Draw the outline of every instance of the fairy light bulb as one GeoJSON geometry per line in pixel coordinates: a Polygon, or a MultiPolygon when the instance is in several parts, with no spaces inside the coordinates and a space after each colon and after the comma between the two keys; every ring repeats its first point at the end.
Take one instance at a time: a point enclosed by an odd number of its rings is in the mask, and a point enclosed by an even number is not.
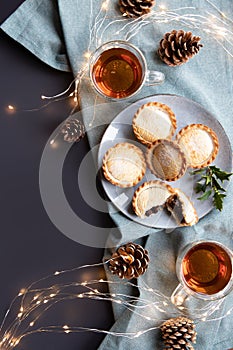
{"type": "Polygon", "coordinates": [[[140,337],[143,333],[144,332],[140,331],[136,333],[135,338],[136,338],[140,337]]]}
{"type": "Polygon", "coordinates": [[[23,296],[21,295],[25,294],[26,290],[25,288],[22,288],[19,293],[18,296],[23,296]]]}
{"type": "Polygon", "coordinates": [[[102,4],[101,8],[103,11],[107,11],[108,9],[108,0],[105,0],[102,4]]]}
{"type": "Polygon", "coordinates": [[[224,37],[226,35],[226,31],[225,28],[220,28],[218,29],[216,34],[221,37],[224,37]]]}
{"type": "Polygon", "coordinates": [[[122,301],[118,300],[116,300],[114,301],[118,304],[122,304],[122,301]]]}
{"type": "Polygon", "coordinates": [[[17,339],[14,341],[14,345],[17,346],[19,344],[20,340],[21,339],[17,339]]]}
{"type": "Polygon", "coordinates": [[[84,57],[87,59],[89,59],[91,56],[91,52],[88,51],[84,53],[84,57]]]}
{"type": "MultiPolygon", "coordinates": [[[[55,136],[49,143],[51,147],[51,148],[56,149],[58,148],[59,144],[60,143],[56,142],[56,139],[59,135],[59,133],[56,135],[55,136]]],[[[57,273],[53,275],[58,275],[61,273],[57,272],[59,273],[57,273]]]]}
{"type": "Polygon", "coordinates": [[[165,5],[164,4],[160,4],[162,5],[159,5],[159,7],[162,13],[166,11],[167,9],[165,5]]]}
{"type": "Polygon", "coordinates": [[[9,114],[14,114],[16,111],[16,107],[12,105],[8,105],[6,108],[6,112],[9,114]]]}
{"type": "Polygon", "coordinates": [[[69,326],[65,325],[63,327],[65,333],[69,334],[71,331],[69,328],[69,326]]]}

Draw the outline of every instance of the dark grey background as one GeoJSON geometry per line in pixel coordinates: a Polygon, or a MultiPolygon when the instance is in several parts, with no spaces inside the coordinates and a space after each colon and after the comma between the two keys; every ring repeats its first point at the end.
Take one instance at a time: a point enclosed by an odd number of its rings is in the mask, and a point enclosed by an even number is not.
{"type": "MultiPolygon", "coordinates": [[[[39,164],[44,147],[53,130],[67,117],[70,107],[67,101],[59,102],[39,111],[31,113],[20,111],[14,114],[9,114],[6,108],[10,103],[21,109],[33,108],[41,105],[40,95],[53,95],[65,89],[72,80],[72,75],[54,70],[39,60],[24,48],[0,31],[0,70],[1,74],[0,113],[0,213],[1,220],[0,231],[1,235],[0,248],[0,319],[1,321],[12,299],[22,287],[57,270],[69,269],[81,265],[102,262],[103,250],[84,246],[70,240],[60,232],[56,228],[50,221],[43,207],[39,190],[39,164]]],[[[59,306],[56,311],[43,318],[43,322],[49,324],[70,324],[103,329],[109,329],[113,321],[111,305],[107,302],[89,301],[82,300],[78,302],[68,302],[59,306]]],[[[101,227],[112,225],[107,215],[96,212],[88,207],[80,197],[77,185],[77,169],[83,157],[89,149],[86,138],[72,147],[66,160],[64,168],[64,186],[67,196],[74,210],[85,219],[101,227]]],[[[27,350],[83,350],[96,349],[104,336],[92,333],[67,334],[51,334],[31,335],[21,342],[17,348],[27,350]]],[[[24,1],[20,0],[4,1],[0,1],[0,24],[24,1]]],[[[97,278],[99,271],[95,270],[92,274],[92,278],[97,278]]],[[[82,278],[81,272],[76,278],[82,278]]]]}

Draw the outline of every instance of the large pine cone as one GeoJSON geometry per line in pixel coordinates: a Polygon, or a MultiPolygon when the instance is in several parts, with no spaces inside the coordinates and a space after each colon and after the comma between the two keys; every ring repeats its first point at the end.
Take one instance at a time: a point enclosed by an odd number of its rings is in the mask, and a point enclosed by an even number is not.
{"type": "Polygon", "coordinates": [[[112,273],[117,275],[121,278],[128,278],[126,279],[136,278],[143,274],[146,270],[148,266],[149,260],[148,251],[141,246],[137,244],[130,242],[118,248],[116,252],[112,254],[109,268],[112,273]]]}
{"type": "Polygon", "coordinates": [[[165,34],[163,38],[160,42],[160,46],[158,50],[158,54],[163,61],[170,66],[175,66],[180,65],[186,62],[196,54],[198,53],[200,49],[203,45],[199,43],[201,38],[197,36],[193,36],[191,32],[185,32],[182,30],[173,30],[165,34]]]}
{"type": "Polygon", "coordinates": [[[85,133],[85,129],[83,124],[80,120],[76,119],[70,119],[62,126],[61,131],[62,135],[63,134],[64,141],[71,143],[72,142],[77,142],[82,138],[84,137],[85,133]]]}
{"type": "Polygon", "coordinates": [[[133,18],[135,17],[139,17],[146,14],[150,13],[150,12],[152,8],[155,4],[155,0],[119,0],[120,10],[125,16],[133,18]]]}
{"type": "Polygon", "coordinates": [[[193,321],[185,317],[179,317],[168,320],[162,324],[160,328],[162,332],[162,337],[164,341],[165,348],[170,350],[177,349],[181,349],[185,350],[189,349],[194,350],[194,348],[191,343],[196,343],[196,335],[195,326],[193,321]]]}

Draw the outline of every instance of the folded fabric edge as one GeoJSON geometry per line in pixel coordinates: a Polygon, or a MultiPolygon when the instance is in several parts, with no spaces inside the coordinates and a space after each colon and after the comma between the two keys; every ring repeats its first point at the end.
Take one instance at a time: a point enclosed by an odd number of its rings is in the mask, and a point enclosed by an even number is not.
{"type": "Polygon", "coordinates": [[[43,62],[55,69],[62,71],[68,72],[72,72],[69,64],[66,58],[64,56],[64,62],[56,60],[53,61],[48,59],[48,57],[43,56],[43,55],[40,49],[32,42],[21,36],[17,36],[15,32],[11,30],[8,26],[5,25],[5,21],[0,27],[1,30],[14,40],[19,43],[23,46],[34,55],[43,62]]]}

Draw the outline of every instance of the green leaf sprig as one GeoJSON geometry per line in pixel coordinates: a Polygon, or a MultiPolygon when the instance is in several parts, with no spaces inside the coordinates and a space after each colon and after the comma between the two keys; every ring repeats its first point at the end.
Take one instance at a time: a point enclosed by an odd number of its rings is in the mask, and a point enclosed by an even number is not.
{"type": "Polygon", "coordinates": [[[230,180],[230,177],[233,173],[226,172],[219,168],[215,166],[208,166],[205,168],[196,170],[192,172],[191,171],[191,175],[200,175],[200,179],[196,182],[195,189],[196,193],[204,192],[198,199],[202,201],[206,200],[213,194],[213,203],[217,210],[222,211],[223,207],[223,200],[226,195],[226,190],[221,186],[225,180],[228,181],[230,180]]]}

